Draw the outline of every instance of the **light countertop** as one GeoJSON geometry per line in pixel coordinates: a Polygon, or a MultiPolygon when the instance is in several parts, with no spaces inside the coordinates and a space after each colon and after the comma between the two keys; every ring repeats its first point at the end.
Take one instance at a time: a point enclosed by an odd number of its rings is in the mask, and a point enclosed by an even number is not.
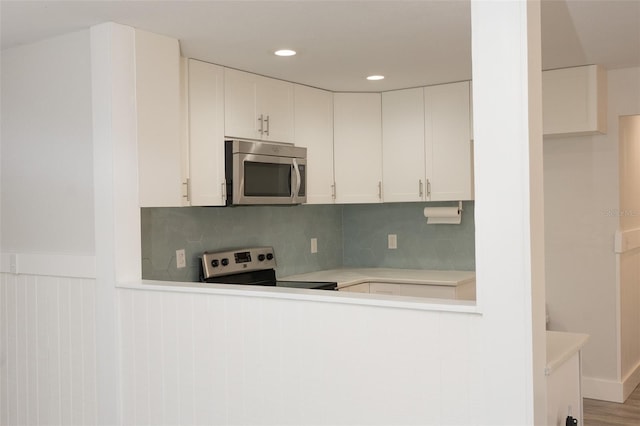
{"type": "Polygon", "coordinates": [[[589,338],[588,334],[552,331],[546,331],[547,338],[546,343],[547,362],[544,374],[549,375],[558,367],[570,358],[585,345],[589,338]]]}
{"type": "Polygon", "coordinates": [[[338,288],[346,287],[362,283],[371,282],[378,282],[423,285],[454,286],[475,282],[475,271],[452,271],[430,270],[383,268],[338,268],[282,277],[278,277],[279,280],[304,281],[329,281],[338,283],[338,288]]]}

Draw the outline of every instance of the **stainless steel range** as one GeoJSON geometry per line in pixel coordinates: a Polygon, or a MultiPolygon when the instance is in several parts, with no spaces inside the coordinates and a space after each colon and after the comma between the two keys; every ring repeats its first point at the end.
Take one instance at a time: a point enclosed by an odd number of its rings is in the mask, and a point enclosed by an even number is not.
{"type": "Polygon", "coordinates": [[[337,286],[336,282],[281,281],[276,279],[276,258],[272,247],[257,247],[215,252],[205,252],[202,256],[200,280],[206,283],[217,283],[247,285],[272,286],[308,289],[336,290],[337,286]]]}

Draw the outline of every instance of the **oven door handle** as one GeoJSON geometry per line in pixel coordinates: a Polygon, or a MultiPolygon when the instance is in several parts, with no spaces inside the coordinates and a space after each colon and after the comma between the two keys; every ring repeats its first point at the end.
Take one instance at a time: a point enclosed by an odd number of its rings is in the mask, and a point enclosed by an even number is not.
{"type": "Polygon", "coordinates": [[[293,191],[292,198],[294,202],[297,202],[297,200],[301,185],[301,176],[300,172],[299,167],[295,158],[293,158],[292,161],[293,170],[295,171],[295,179],[292,186],[296,188],[293,191]]]}

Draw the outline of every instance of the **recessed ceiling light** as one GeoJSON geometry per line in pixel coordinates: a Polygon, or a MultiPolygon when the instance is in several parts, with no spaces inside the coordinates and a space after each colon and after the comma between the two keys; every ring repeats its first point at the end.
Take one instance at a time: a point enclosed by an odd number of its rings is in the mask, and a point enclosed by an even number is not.
{"type": "Polygon", "coordinates": [[[385,78],[384,76],[380,75],[372,75],[367,77],[367,80],[375,81],[377,80],[381,80],[385,78]]]}
{"type": "Polygon", "coordinates": [[[280,56],[291,56],[296,55],[297,52],[293,50],[286,49],[282,49],[274,52],[275,55],[280,56]]]}

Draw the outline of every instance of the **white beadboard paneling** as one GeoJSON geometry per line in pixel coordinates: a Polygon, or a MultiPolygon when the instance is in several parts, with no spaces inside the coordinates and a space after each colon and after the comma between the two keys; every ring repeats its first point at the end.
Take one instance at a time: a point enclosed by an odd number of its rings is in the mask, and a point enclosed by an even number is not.
{"type": "Polygon", "coordinates": [[[38,424],[38,398],[39,394],[37,385],[38,381],[37,367],[38,363],[38,341],[37,328],[39,311],[38,308],[38,278],[33,276],[28,276],[25,283],[27,292],[26,304],[24,308],[27,313],[27,319],[25,325],[25,333],[27,336],[27,361],[29,368],[27,376],[28,396],[29,400],[28,415],[28,424],[38,424]]]}
{"type": "Polygon", "coordinates": [[[0,274],[0,424],[7,425],[8,423],[7,413],[8,391],[8,383],[7,378],[8,374],[7,367],[8,345],[7,334],[8,332],[7,327],[8,323],[7,312],[7,300],[6,296],[7,282],[7,278],[4,274],[0,274]]]}
{"type": "MultiPolygon", "coordinates": [[[[165,424],[172,425],[177,425],[181,423],[179,402],[180,400],[180,381],[178,365],[180,349],[178,345],[178,334],[185,331],[178,328],[178,317],[186,312],[177,304],[173,295],[163,295],[162,302],[162,310],[163,314],[162,321],[153,325],[162,327],[162,346],[163,366],[162,371],[164,387],[163,399],[163,407],[165,424]]],[[[123,364],[126,364],[127,360],[123,358],[123,364]]]]}
{"type": "Polygon", "coordinates": [[[0,274],[1,315],[0,382],[1,397],[0,424],[18,424],[41,425],[48,424],[90,425],[96,424],[95,409],[96,402],[95,381],[96,370],[95,359],[95,303],[93,281],[69,278],[6,274],[0,274]]]}
{"type": "MultiPolygon", "coordinates": [[[[131,425],[135,423],[135,408],[136,402],[134,392],[135,388],[134,365],[134,334],[132,325],[134,321],[133,318],[133,291],[126,293],[121,293],[118,302],[118,319],[121,324],[127,324],[127,327],[121,327],[120,334],[120,355],[123,360],[127,360],[130,362],[123,362],[121,370],[122,390],[122,420],[123,425],[131,425]],[[124,378],[130,378],[125,381],[124,378]]],[[[161,404],[158,409],[163,410],[164,406],[161,404]]],[[[161,328],[161,323],[158,323],[158,328],[161,328]]]]}
{"type": "Polygon", "coordinates": [[[120,328],[122,347],[123,423],[192,424],[392,424],[455,424],[473,422],[471,381],[480,375],[473,370],[480,365],[472,359],[478,348],[471,335],[477,332],[478,316],[465,313],[448,313],[275,299],[188,293],[148,291],[122,288],[118,290],[120,328]],[[164,389],[162,393],[151,388],[160,383],[164,389]]]}
{"type": "Polygon", "coordinates": [[[82,345],[72,344],[72,342],[83,342],[83,332],[82,309],[78,309],[82,304],[82,292],[84,283],[80,281],[69,282],[68,302],[69,310],[68,309],[69,339],[70,344],[69,351],[69,365],[71,366],[70,383],[71,417],[70,424],[75,425],[80,425],[85,424],[83,404],[79,403],[84,398],[83,389],[84,376],[83,365],[83,350],[82,345]]]}
{"type": "Polygon", "coordinates": [[[161,324],[162,318],[162,294],[158,293],[149,295],[149,301],[146,305],[147,313],[147,326],[145,332],[148,336],[147,344],[148,357],[146,361],[148,363],[149,379],[149,402],[150,406],[149,417],[149,423],[155,425],[164,424],[164,415],[162,407],[163,401],[163,374],[153,374],[153,372],[162,370],[163,349],[162,344],[163,339],[161,326],[152,326],[155,324],[161,324]]]}
{"type": "Polygon", "coordinates": [[[18,402],[16,389],[19,379],[16,368],[17,362],[17,336],[18,332],[17,313],[18,308],[17,293],[17,279],[8,280],[6,293],[7,299],[6,311],[7,315],[7,370],[6,372],[8,384],[7,397],[7,425],[17,424],[18,420],[17,416],[18,402]]]}
{"type": "Polygon", "coordinates": [[[71,349],[70,339],[71,337],[71,331],[69,313],[70,309],[69,302],[70,283],[63,279],[59,284],[58,291],[59,320],[60,342],[60,379],[59,383],[60,393],[60,414],[61,424],[70,425],[72,421],[72,412],[71,389],[72,382],[71,349]]]}
{"type": "Polygon", "coordinates": [[[96,374],[97,370],[96,355],[96,306],[95,287],[88,284],[93,283],[93,281],[83,280],[82,291],[83,300],[81,305],[83,330],[82,342],[83,354],[83,404],[84,412],[83,417],[86,425],[97,424],[97,379],[96,374]]]}
{"type": "Polygon", "coordinates": [[[193,387],[194,377],[194,344],[193,335],[194,331],[193,304],[193,295],[182,294],[178,298],[177,303],[180,309],[177,318],[177,326],[178,330],[177,341],[178,354],[179,396],[180,420],[182,424],[194,424],[194,407],[193,403],[194,397],[194,391],[193,387]]]}
{"type": "MultiPolygon", "coordinates": [[[[16,374],[17,378],[16,385],[17,413],[17,424],[25,424],[27,421],[28,404],[27,397],[27,383],[20,378],[27,377],[27,350],[27,333],[17,331],[16,336],[16,374]]],[[[16,324],[26,325],[26,314],[25,310],[27,302],[26,297],[26,283],[24,279],[20,279],[16,289],[16,324]]]]}
{"type": "Polygon", "coordinates": [[[133,323],[131,324],[134,334],[134,343],[135,351],[133,355],[134,362],[133,375],[135,382],[135,391],[134,395],[135,403],[135,412],[134,423],[138,425],[146,425],[150,424],[150,420],[149,416],[151,407],[149,398],[150,390],[149,376],[150,374],[148,361],[151,354],[148,351],[149,346],[147,306],[147,295],[136,293],[133,296],[133,323]]]}

